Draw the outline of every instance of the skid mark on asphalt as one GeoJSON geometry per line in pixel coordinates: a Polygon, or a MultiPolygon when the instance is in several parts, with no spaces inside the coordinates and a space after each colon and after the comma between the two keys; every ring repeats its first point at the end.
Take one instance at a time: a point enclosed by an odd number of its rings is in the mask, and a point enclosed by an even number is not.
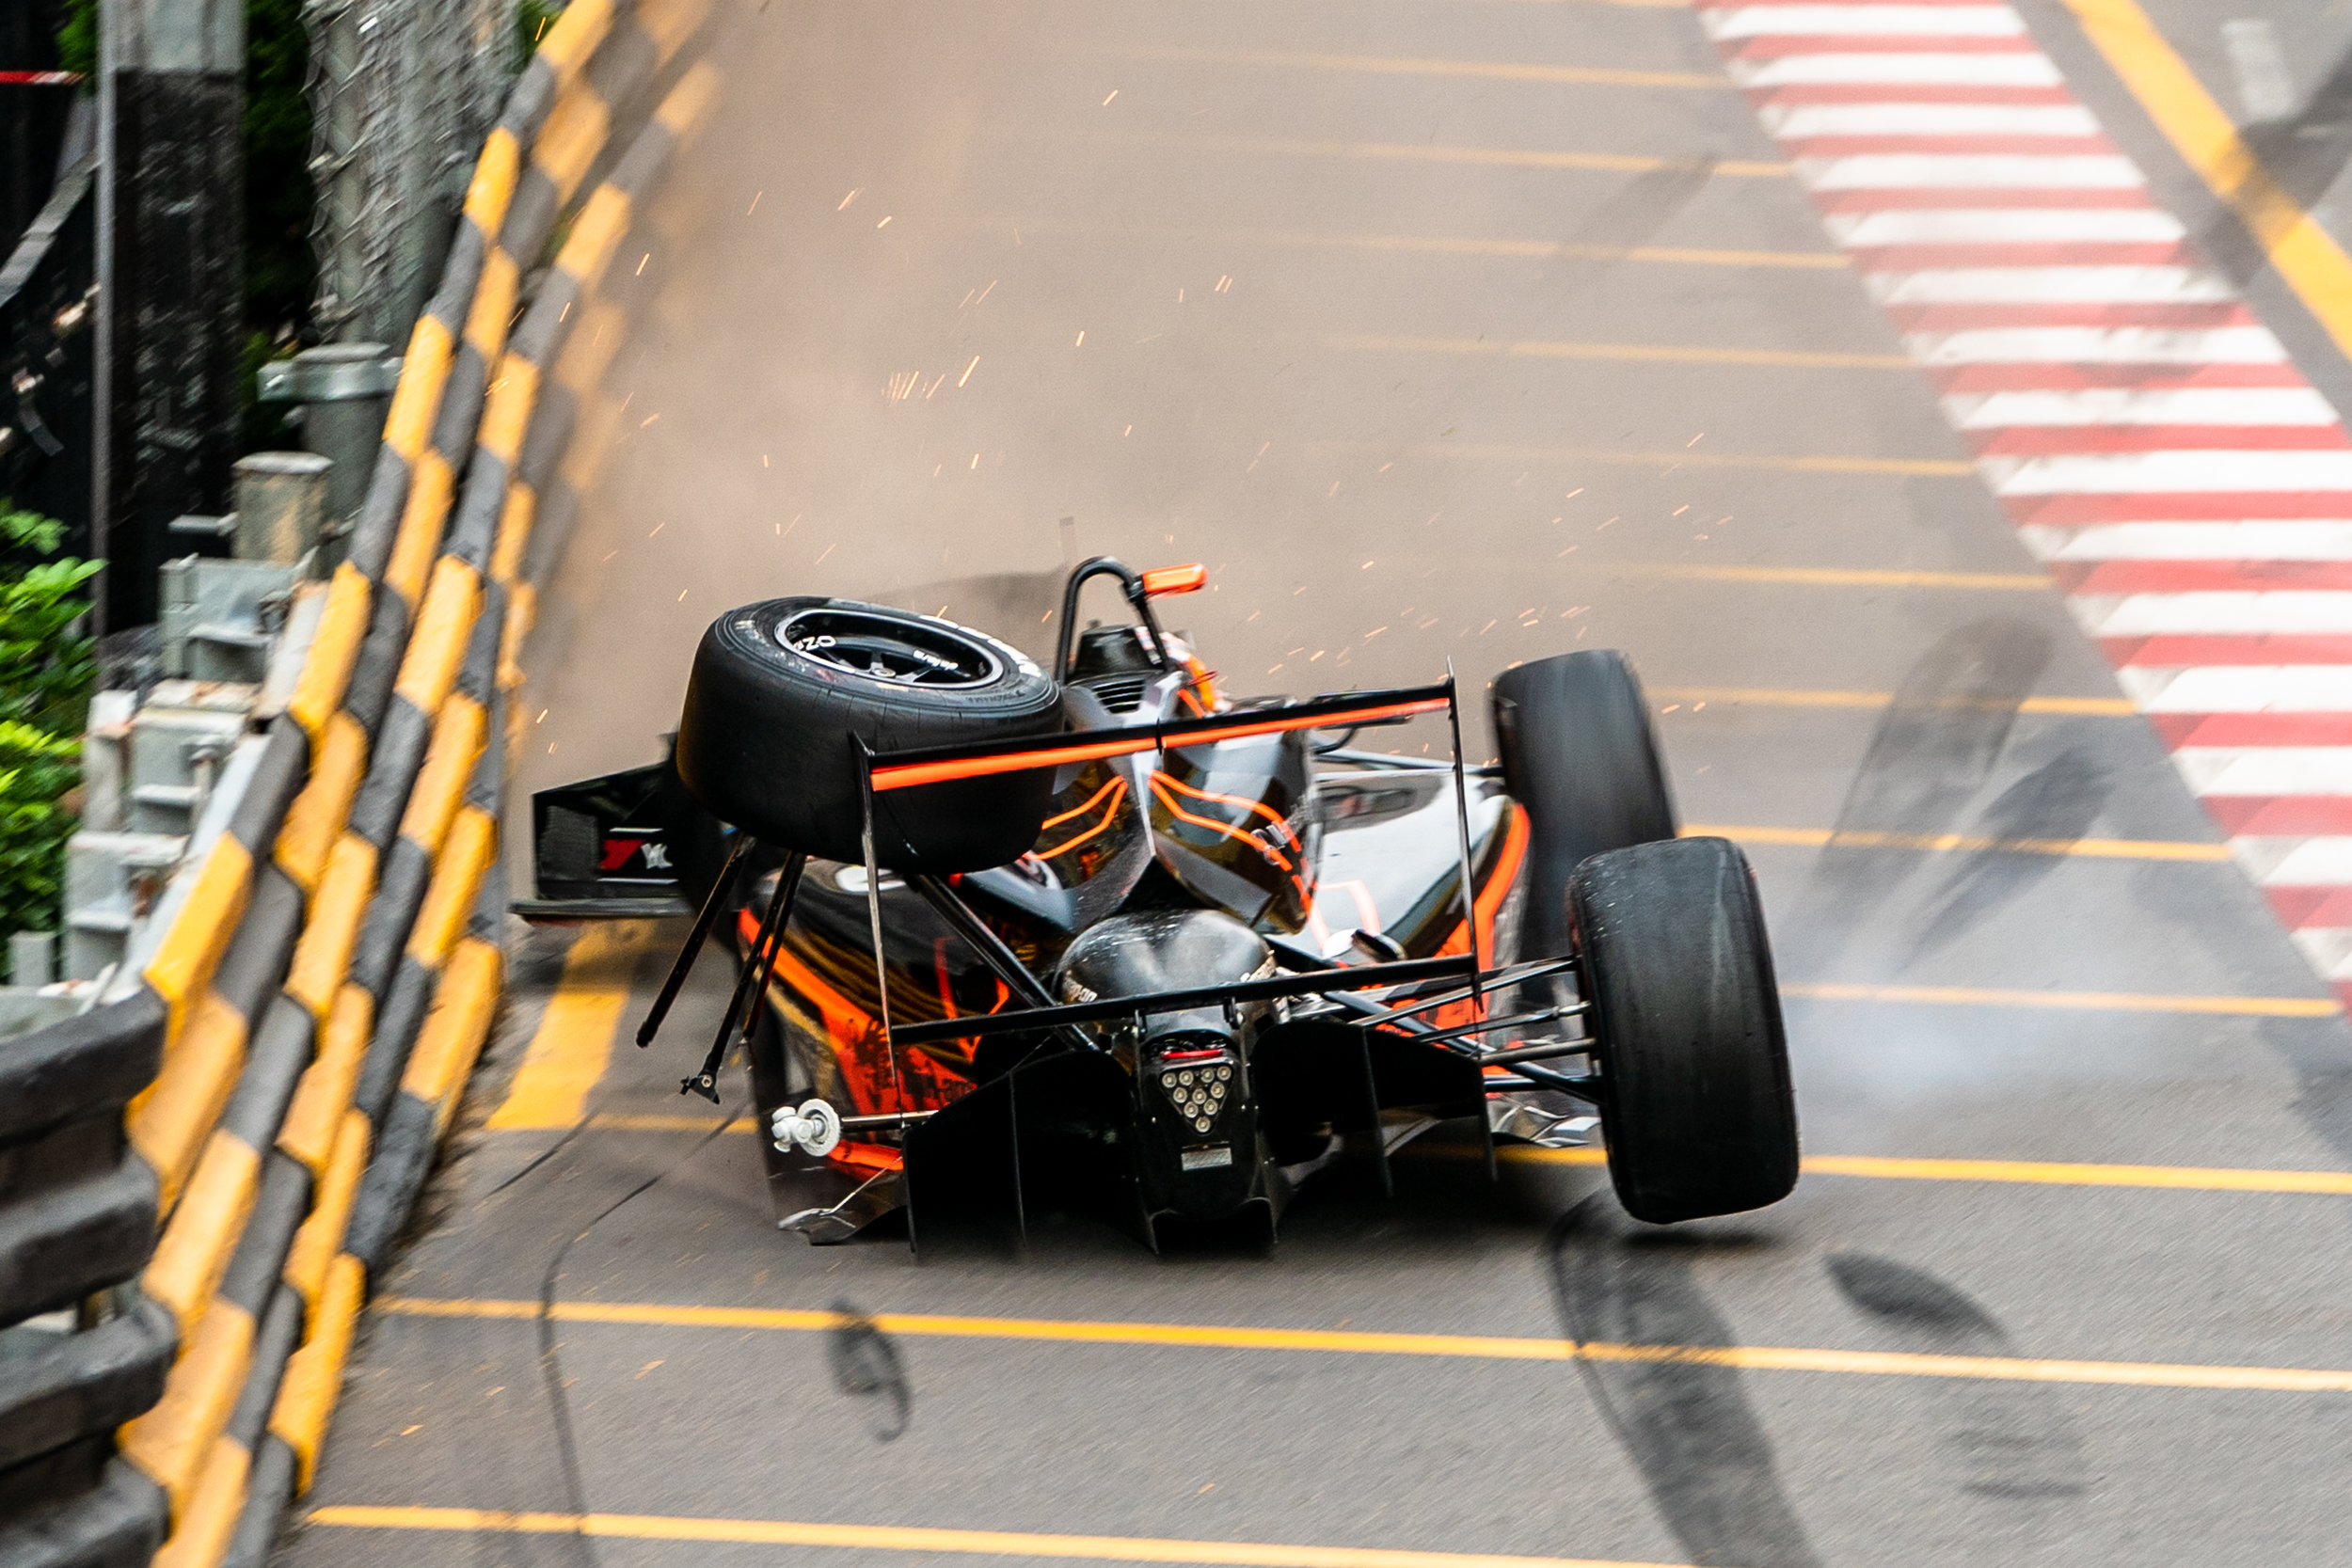
{"type": "Polygon", "coordinates": [[[853,1399],[877,1401],[868,1429],[877,1441],[888,1443],[902,1435],[910,1424],[913,1402],[912,1387],[897,1347],[873,1320],[844,1300],[834,1305],[836,1321],[827,1337],[828,1358],[836,1388],[853,1399]]]}
{"type": "Polygon", "coordinates": [[[1905,879],[1889,874],[1884,857],[1840,842],[1842,834],[1933,834],[1957,832],[1969,803],[1994,771],[2022,705],[2050,661],[2052,638],[2041,626],[2012,617],[1993,617],[1966,624],[1943,636],[1914,663],[1884,710],[1840,807],[1832,835],[1812,871],[1790,947],[1822,968],[1858,934],[1877,927],[1879,912],[1905,879]]]}
{"type": "MultiPolygon", "coordinates": [[[[2081,1441],[2055,1389],[2026,1385],[1938,1384],[1930,1395],[1939,1410],[1942,1449],[1960,1491],[2021,1502],[2080,1497],[2092,1485],[2081,1441]]],[[[2004,1355],[2013,1354],[2008,1337],[1992,1315],[1965,1294],[1928,1273],[1887,1259],[1853,1252],[1838,1252],[1826,1260],[1831,1278],[1851,1305],[1895,1334],[1910,1349],[1930,1354],[2004,1355]]]]}
{"type": "MultiPolygon", "coordinates": [[[[1666,1525],[1696,1562],[1763,1568],[1816,1568],[1820,1561],[1776,1473],[1772,1446],[1745,1397],[1739,1372],[1730,1367],[1687,1363],[1607,1363],[1581,1358],[1580,1367],[1596,1403],[1640,1472],[1666,1525]]],[[[1729,1324],[1708,1301],[1693,1275],[1692,1259],[1708,1243],[1680,1232],[1636,1227],[1605,1196],[1594,1195],[1565,1214],[1546,1243],[1550,1275],[1564,1329],[1573,1342],[1732,1344],[1729,1324]]]]}
{"type": "Polygon", "coordinates": [[[2114,787],[2106,768],[2084,747],[2069,746],[2003,790],[1982,811],[1976,825],[1994,842],[1963,853],[1943,880],[1927,897],[1928,906],[1913,955],[1921,958],[1946,945],[2007,905],[2022,897],[2058,867],[2058,860],[2052,855],[2022,856],[2001,850],[1999,843],[2032,837],[2043,843],[2070,844],[2087,834],[2114,787]]]}

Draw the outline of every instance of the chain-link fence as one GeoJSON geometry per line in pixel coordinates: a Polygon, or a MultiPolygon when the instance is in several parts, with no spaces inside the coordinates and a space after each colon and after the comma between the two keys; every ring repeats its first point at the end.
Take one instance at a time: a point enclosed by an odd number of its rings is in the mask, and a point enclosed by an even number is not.
{"type": "Polygon", "coordinates": [[[431,290],[459,210],[471,165],[496,112],[514,64],[516,0],[309,0],[316,201],[313,238],[320,267],[316,319],[321,338],[400,343],[431,290]]]}

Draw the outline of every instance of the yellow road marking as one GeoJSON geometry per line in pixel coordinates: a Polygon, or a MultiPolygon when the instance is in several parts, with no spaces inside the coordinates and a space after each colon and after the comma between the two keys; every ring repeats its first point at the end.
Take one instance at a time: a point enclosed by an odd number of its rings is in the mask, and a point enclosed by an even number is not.
{"type": "MultiPolygon", "coordinates": [[[[1891,692],[1810,689],[1759,689],[1708,687],[1649,687],[1650,695],[1672,701],[1700,702],[1752,705],[1876,709],[1886,707],[1895,700],[1891,692]]],[[[2021,714],[2114,717],[2138,717],[2138,711],[2127,698],[2054,697],[2028,697],[2015,706],[2021,714]]],[[[1963,698],[1931,706],[1979,706],[1963,698]]]]}
{"type": "MultiPolygon", "coordinates": [[[[1874,1179],[2352,1196],[2352,1173],[2232,1167],[2191,1167],[2103,1164],[1903,1157],[1806,1155],[1800,1162],[1804,1173],[1874,1179]]],[[[1496,1149],[1498,1159],[1509,1163],[1599,1166],[1607,1162],[1603,1148],[1548,1148],[1505,1144],[1496,1149]]],[[[708,1132],[711,1123],[705,1117],[648,1116],[616,1117],[599,1114],[594,1125],[632,1130],[708,1132]]],[[[1421,1142],[1409,1146],[1406,1156],[1481,1157],[1476,1147],[1421,1142]]],[[[752,1118],[738,1118],[724,1129],[732,1134],[756,1132],[752,1118]]]]}
{"type": "Polygon", "coordinates": [[[2352,1173],[2229,1168],[1847,1156],[1809,1156],[1802,1162],[1806,1173],[1877,1179],[2125,1187],[2237,1192],[2352,1196],[2352,1173]]]}
{"type": "Polygon", "coordinates": [[[1689,824],[1682,829],[1683,836],[1716,836],[1742,844],[1804,847],[1869,847],[1937,853],[1991,851],[2050,856],[2174,862],[2228,862],[2231,857],[2227,845],[2190,842],[2088,839],[1989,838],[1956,834],[1911,834],[1867,831],[1758,826],[1689,824]]]}
{"type": "Polygon", "coordinates": [[[1913,371],[1916,367],[1905,356],[1869,354],[1749,349],[1707,346],[1562,341],[1522,341],[1341,334],[1326,340],[1328,347],[1346,351],[1480,355],[1581,360],[1675,363],[1772,368],[1913,371]]]}
{"type": "MultiPolygon", "coordinates": [[[[598,1112],[593,1119],[592,1128],[612,1130],[710,1132],[717,1124],[707,1116],[648,1114],[625,1114],[598,1112]]],[[[737,1116],[721,1130],[729,1132],[750,1132],[755,1130],[755,1118],[737,1116]]]]}
{"type": "Polygon", "coordinates": [[[2264,247],[2269,261],[2344,353],[2352,353],[2352,258],[2272,177],[2239,135],[2229,118],[2134,0],[2066,0],[2089,36],[2177,151],[2220,200],[2232,209],[2264,247]]]}
{"type": "MultiPolygon", "coordinates": [[[[1644,172],[1696,166],[1697,159],[1683,157],[1600,152],[1270,138],[1103,134],[1088,137],[1092,141],[1203,152],[1232,152],[1310,157],[1328,157],[1464,166],[1627,172],[1644,172]]],[[[1708,166],[1708,174],[1727,178],[1788,178],[1792,166],[1783,162],[1724,159],[1708,166]]],[[[1679,8],[1683,0],[1665,0],[1679,8]]]]}
{"type": "MultiPolygon", "coordinates": [[[[2341,1172],[1931,1158],[1808,1155],[1800,1164],[1805,1175],[1929,1181],[2131,1188],[2297,1195],[2352,1196],[2352,1173],[2341,1172]]],[[[1507,1144],[1495,1149],[1502,1163],[1591,1167],[1606,1165],[1606,1150],[1598,1148],[1549,1148],[1507,1144]]],[[[1403,1157],[1482,1158],[1477,1146],[1422,1143],[1409,1145],[1403,1157]]]]}
{"type": "Polygon", "coordinates": [[[1125,240],[1146,235],[1176,241],[1393,253],[1524,259],[1569,259],[1667,264],[1821,270],[1848,268],[1850,260],[1839,252],[1738,250],[1658,246],[1619,246],[1568,242],[1406,235],[1354,234],[1295,230],[1105,228],[1099,226],[1023,219],[1016,227],[1026,236],[1084,237],[1114,234],[1125,240]]]}
{"type": "Polygon", "coordinates": [[[1613,246],[1583,243],[1415,236],[1344,235],[1269,231],[1221,236],[1240,242],[1307,247],[1347,248],[1375,251],[1522,258],[1620,261],[1665,264],[1807,269],[1842,269],[1851,265],[1849,257],[1837,252],[1742,250],[1655,246],[1613,246]]]}
{"type": "Polygon", "coordinates": [[[1520,62],[1296,53],[1238,51],[1176,46],[1119,46],[1088,51],[1127,59],[1201,63],[1380,74],[1483,79],[1553,85],[1581,85],[1727,90],[1734,85],[1722,74],[1532,64],[1520,62]]]}
{"type": "Polygon", "coordinates": [[[652,940],[652,922],[629,921],[590,925],[567,953],[563,974],[527,1050],[509,1094],[486,1124],[493,1130],[567,1129],[580,1119],[587,1096],[603,1074],[628,999],[633,964],[652,940]]]}
{"type": "Polygon", "coordinates": [[[600,1538],[850,1548],[1104,1561],[1244,1565],[1248,1568],[1667,1568],[1654,1563],[1399,1549],[1057,1534],[953,1528],[599,1513],[580,1515],[441,1508],[330,1505],[312,1509],[304,1516],[310,1525],[365,1528],[533,1534],[582,1534],[600,1538]]]}
{"type": "MultiPolygon", "coordinates": [[[[1449,442],[1425,444],[1406,449],[1411,455],[1521,462],[1595,464],[1680,468],[1735,469],[1910,477],[1974,477],[1974,464],[1960,460],[1711,453],[1542,448],[1514,445],[1449,442]]],[[[1878,574],[1833,569],[1658,566],[1643,568],[1669,576],[1744,575],[1746,580],[1871,580],[1881,577],[1930,578],[1953,574],[1878,574]],[[1751,575],[1797,573],[1818,574],[1804,578],[1751,575]]],[[[2050,587],[2046,578],[1992,578],[1967,586],[2050,587]]]]}
{"type": "Polygon", "coordinates": [[[1783,996],[1812,1000],[1949,1006],[2305,1018],[2335,1017],[2341,1009],[2333,999],[2220,995],[2209,996],[1815,982],[1781,984],[1783,996]]]}
{"type": "MultiPolygon", "coordinates": [[[[2120,1362],[1853,1351],[1816,1348],[1574,1342],[1555,1338],[1270,1328],[1218,1325],[1051,1320],[881,1312],[871,1320],[883,1332],[913,1337],[1401,1355],[1469,1359],[1706,1365],[1759,1370],[2291,1392],[2352,1392],[2352,1370],[2120,1362]]],[[[576,1301],[555,1303],[552,1316],[563,1322],[677,1327],[824,1331],[838,1325],[838,1314],[822,1310],[677,1306],[576,1301]]],[[[378,1309],[398,1315],[533,1321],[541,1309],[536,1301],[387,1297],[378,1309]]]]}
{"type": "MultiPolygon", "coordinates": [[[[1688,579],[1843,587],[1932,588],[1964,590],[2050,591],[2055,585],[2042,574],[2006,574],[1894,569],[1626,562],[1614,563],[1604,569],[1645,576],[1688,579]]],[[[1826,464],[1836,459],[1789,460],[1826,464]]],[[[1734,465],[1744,466],[1750,459],[1734,459],[1734,465]]],[[[1954,466],[1965,471],[1967,464],[1954,466]]]]}

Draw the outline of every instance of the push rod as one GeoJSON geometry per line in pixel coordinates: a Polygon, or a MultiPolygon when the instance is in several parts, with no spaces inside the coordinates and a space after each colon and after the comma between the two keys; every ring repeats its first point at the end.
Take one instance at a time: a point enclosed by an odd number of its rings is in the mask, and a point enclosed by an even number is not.
{"type": "Polygon", "coordinates": [[[682,987],[714,925],[728,903],[752,841],[749,834],[739,833],[654,1004],[636,1033],[635,1041],[641,1049],[651,1044],[682,987]]]}
{"type": "Polygon", "coordinates": [[[1594,1048],[1594,1042],[1588,1040],[1543,1042],[1485,1054],[1477,1058],[1481,1066],[1516,1066],[1529,1062],[1589,1053],[1594,1048]]]}
{"type": "MultiPolygon", "coordinates": [[[[1436,1043],[1501,1030],[1520,1028],[1581,1014],[1588,1010],[1588,1004],[1579,1003],[1470,1023],[1435,1031],[1415,1037],[1423,1043],[1436,1043]]],[[[1479,1059],[1486,1062],[1500,1059],[1493,1055],[1482,1055],[1479,1059]]]]}

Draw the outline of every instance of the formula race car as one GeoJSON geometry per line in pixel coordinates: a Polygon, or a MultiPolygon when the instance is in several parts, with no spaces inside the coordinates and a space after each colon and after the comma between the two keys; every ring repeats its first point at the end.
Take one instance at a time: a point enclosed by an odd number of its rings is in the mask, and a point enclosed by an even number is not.
{"type": "Polygon", "coordinates": [[[533,820],[540,898],[516,907],[540,920],[699,912],[637,1040],[650,1042],[714,928],[739,944],[739,980],[707,1059],[681,1086],[713,1100],[728,1049],[747,1048],[764,1126],[786,1162],[834,1173],[836,1199],[780,1222],[819,1243],[844,1240],[884,1216],[987,1208],[1023,1217],[1042,1201],[1096,1210],[1154,1245],[1168,1221],[1272,1227],[1300,1180],[1351,1149],[1380,1170],[1402,1140],[1449,1118],[1468,1118],[1485,1142],[1581,1143],[1597,1125],[1620,1202],[1656,1224],[1750,1210],[1784,1197],[1798,1176],[1798,1131],[1774,976],[1754,879],[1739,848],[1718,838],[1680,838],[1644,696],[1620,654],[1588,650],[1514,666],[1491,685],[1500,767],[1465,765],[1455,686],[1239,700],[1154,613],[1153,600],[1202,585],[1200,566],[1143,572],[1097,557],[1070,575],[1051,666],[947,620],[831,598],[775,598],[720,616],[700,642],[670,761],[538,794],[533,820]],[[1354,749],[1359,731],[1418,721],[1450,726],[1452,760],[1354,749]],[[1081,590],[1100,577],[1122,588],[1133,622],[1078,626],[1081,590]]]}

